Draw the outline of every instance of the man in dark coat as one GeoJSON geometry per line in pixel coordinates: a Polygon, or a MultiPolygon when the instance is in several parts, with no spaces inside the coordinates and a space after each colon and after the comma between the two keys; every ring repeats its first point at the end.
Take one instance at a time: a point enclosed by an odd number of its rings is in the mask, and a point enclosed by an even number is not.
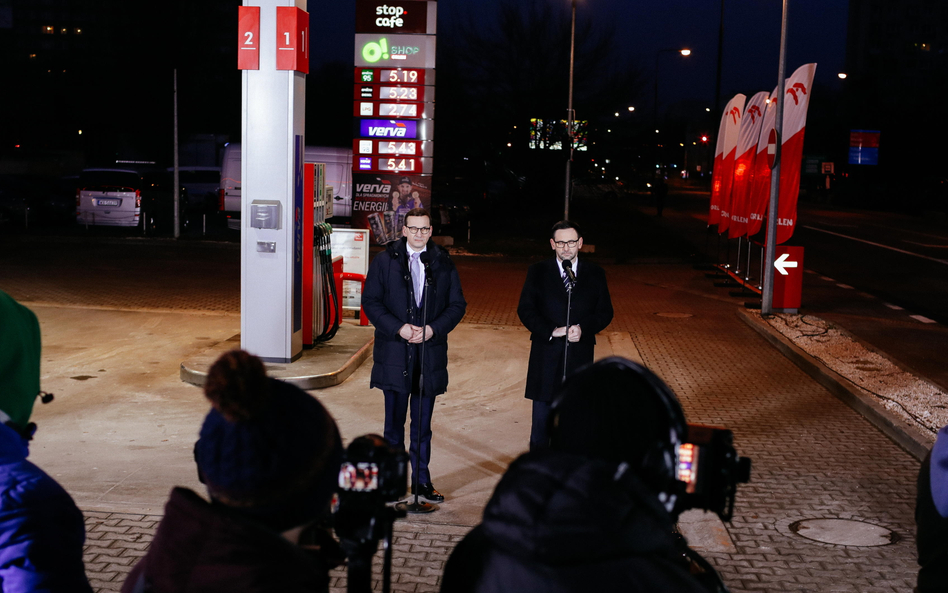
{"type": "Polygon", "coordinates": [[[463,318],[466,306],[457,271],[447,252],[428,240],[431,230],[429,213],[421,207],[407,212],[401,239],[388,244],[385,252],[378,254],[371,263],[362,294],[362,304],[367,317],[375,326],[374,361],[370,386],[383,390],[385,401],[384,439],[392,446],[404,447],[406,415],[411,401],[410,454],[413,476],[412,484],[418,484],[418,495],[437,503],[445,499],[432,485],[428,466],[430,459],[431,419],[436,396],[445,392],[448,384],[447,361],[447,335],[463,318]],[[420,443],[416,442],[421,422],[420,443]]]}
{"type": "Polygon", "coordinates": [[[531,450],[545,447],[549,444],[548,421],[554,392],[562,383],[564,376],[564,355],[566,359],[566,375],[593,361],[597,333],[605,329],[612,320],[613,310],[604,272],[599,266],[587,261],[578,263],[578,254],[583,244],[582,232],[575,223],[564,220],[553,225],[550,244],[557,257],[534,264],[529,268],[518,306],[518,314],[521,321],[531,333],[531,344],[525,397],[534,401],[530,446],[531,450]],[[571,267],[575,282],[570,279],[565,268],[571,267]]]}

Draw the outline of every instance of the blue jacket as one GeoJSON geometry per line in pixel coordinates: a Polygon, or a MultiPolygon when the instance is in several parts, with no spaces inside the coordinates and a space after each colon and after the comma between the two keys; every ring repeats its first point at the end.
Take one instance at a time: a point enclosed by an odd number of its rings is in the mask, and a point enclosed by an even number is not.
{"type": "MultiPolygon", "coordinates": [[[[404,238],[389,244],[384,252],[378,254],[371,263],[362,294],[362,305],[368,318],[375,326],[374,359],[370,387],[407,393],[411,390],[415,357],[420,355],[420,345],[410,344],[398,334],[400,329],[405,323],[422,326],[422,310],[416,306],[409,267],[406,242],[404,238]]],[[[456,267],[445,250],[429,241],[427,245],[432,280],[427,290],[427,323],[432,329],[434,336],[425,343],[424,379],[424,394],[434,396],[445,392],[448,384],[447,361],[447,334],[454,329],[464,316],[466,305],[456,267]]]]}
{"type": "Polygon", "coordinates": [[[3,593],[38,592],[92,592],[86,577],[82,558],[85,535],[83,516],[68,493],[54,480],[34,464],[26,460],[28,453],[27,443],[18,432],[0,423],[0,589],[3,593]]]}

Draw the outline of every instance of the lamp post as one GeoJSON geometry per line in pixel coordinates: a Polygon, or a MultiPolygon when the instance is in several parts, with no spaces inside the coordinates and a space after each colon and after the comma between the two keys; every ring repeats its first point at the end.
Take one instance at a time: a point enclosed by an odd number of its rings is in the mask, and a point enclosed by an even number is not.
{"type": "MultiPolygon", "coordinates": [[[[675,48],[667,48],[656,51],[655,62],[654,89],[653,118],[655,133],[659,134],[658,121],[658,92],[659,70],[659,58],[662,53],[670,52],[679,53],[682,57],[687,57],[691,55],[691,50],[686,48],[679,49],[675,48]]],[[[656,166],[658,163],[658,137],[655,138],[656,148],[655,147],[656,166]]]]}
{"type": "Polygon", "coordinates": [[[576,0],[571,0],[572,9],[571,22],[571,33],[568,100],[567,125],[568,157],[566,164],[565,196],[564,203],[564,220],[569,220],[569,205],[571,194],[571,165],[573,158],[573,130],[574,124],[573,97],[574,60],[575,40],[576,0]]]}

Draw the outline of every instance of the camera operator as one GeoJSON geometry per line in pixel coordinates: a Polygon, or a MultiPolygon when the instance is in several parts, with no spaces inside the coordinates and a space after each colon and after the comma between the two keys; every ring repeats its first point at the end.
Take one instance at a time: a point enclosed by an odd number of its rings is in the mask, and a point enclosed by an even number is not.
{"type": "Polygon", "coordinates": [[[330,499],[335,489],[343,450],[335,421],[315,398],[295,386],[267,377],[261,359],[236,349],[221,356],[210,368],[204,390],[212,406],[204,421],[194,452],[200,479],[207,487],[210,503],[187,488],[174,488],[148,553],[131,572],[121,591],[126,592],[217,591],[231,593],[273,591],[307,592],[328,590],[328,571],[342,560],[342,552],[327,530],[320,528],[319,521],[328,517],[330,499]]]}
{"type": "Polygon", "coordinates": [[[509,467],[485,508],[483,520],[454,550],[444,570],[442,593],[520,591],[578,592],[599,591],[696,593],[726,590],[716,572],[672,533],[684,484],[677,480],[677,446],[684,440],[687,427],[680,405],[671,390],[649,370],[624,358],[612,357],[584,367],[569,378],[559,391],[551,414],[551,450],[525,453],[509,467]],[[697,562],[701,576],[693,574],[697,562]]]}

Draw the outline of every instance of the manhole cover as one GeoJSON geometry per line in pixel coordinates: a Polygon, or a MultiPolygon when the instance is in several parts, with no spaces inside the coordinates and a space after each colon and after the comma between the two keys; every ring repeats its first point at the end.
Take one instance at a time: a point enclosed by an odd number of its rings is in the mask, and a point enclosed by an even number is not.
{"type": "Polygon", "coordinates": [[[693,314],[685,313],[668,313],[660,312],[655,315],[668,318],[689,318],[693,316],[693,314]]]}
{"type": "Polygon", "coordinates": [[[789,529],[794,533],[803,537],[820,542],[838,545],[869,547],[888,545],[897,542],[900,538],[897,533],[886,528],[862,521],[843,519],[806,519],[789,524],[789,529]]]}

